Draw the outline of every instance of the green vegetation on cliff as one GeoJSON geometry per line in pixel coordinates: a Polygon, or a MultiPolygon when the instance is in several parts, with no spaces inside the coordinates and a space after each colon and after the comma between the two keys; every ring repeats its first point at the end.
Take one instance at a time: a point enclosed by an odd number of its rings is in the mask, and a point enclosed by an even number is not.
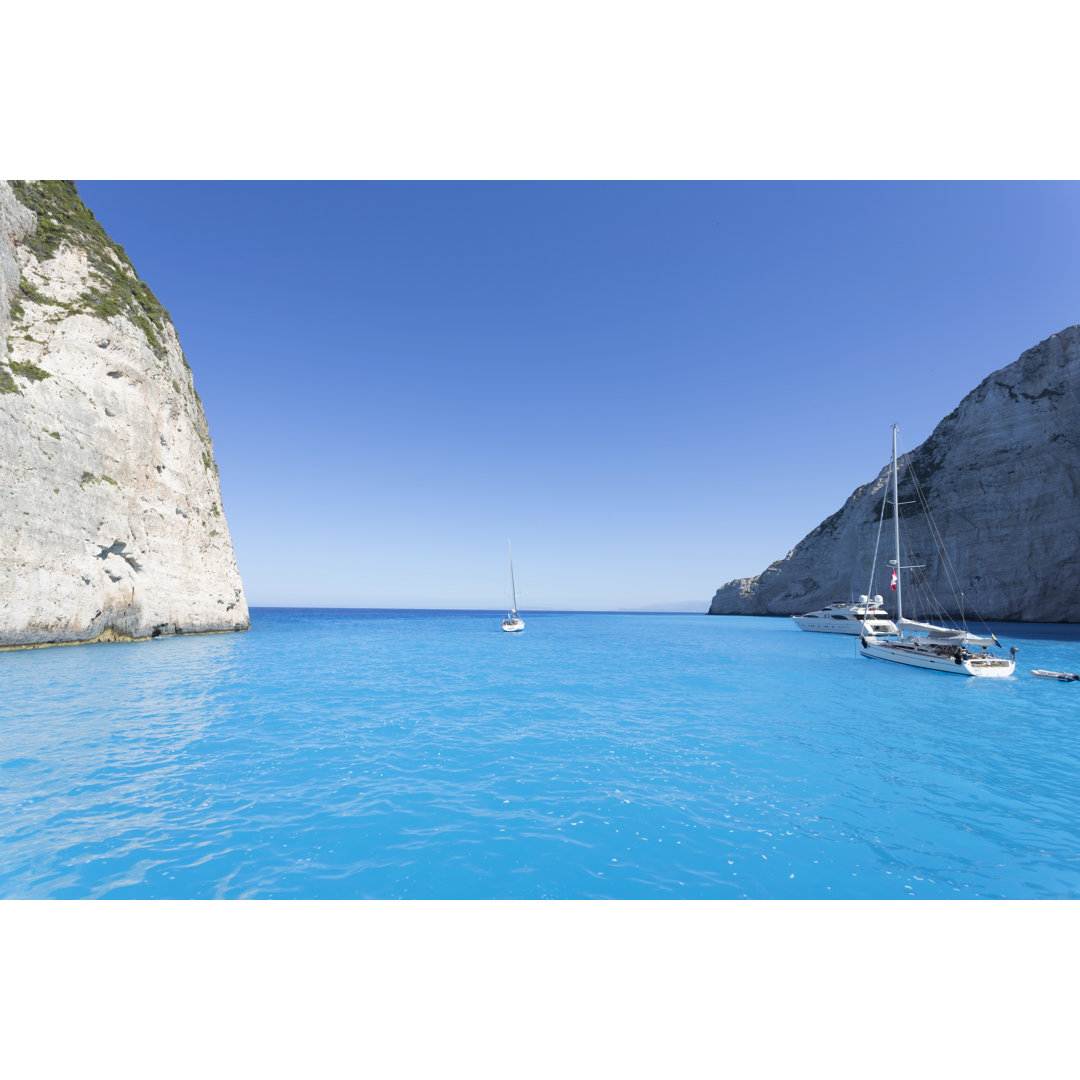
{"type": "Polygon", "coordinates": [[[40,381],[46,378],[50,377],[50,373],[29,362],[22,363],[11,360],[9,364],[11,371],[15,374],[20,375],[32,381],[40,381]]]}
{"type": "MultiPolygon", "coordinates": [[[[97,283],[66,308],[72,314],[85,313],[104,318],[122,314],[143,331],[149,344],[159,358],[163,358],[165,350],[160,336],[169,320],[168,313],[151,291],[138,277],[124,249],[109,238],[102,226],[82,201],[73,181],[9,181],[16,197],[37,215],[37,228],[22,241],[41,262],[54,257],[63,243],[84,250],[97,283]]],[[[20,289],[21,297],[40,303],[58,303],[41,295],[30,282],[23,281],[20,289]]],[[[13,317],[21,316],[21,303],[18,312],[13,310],[13,317]]]]}

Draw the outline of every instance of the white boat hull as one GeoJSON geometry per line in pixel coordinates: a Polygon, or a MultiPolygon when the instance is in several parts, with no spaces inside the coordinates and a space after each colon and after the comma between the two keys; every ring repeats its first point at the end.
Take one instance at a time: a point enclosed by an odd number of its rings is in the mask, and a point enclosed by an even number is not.
{"type": "Polygon", "coordinates": [[[506,632],[520,632],[524,630],[524,620],[517,618],[512,620],[504,619],[502,623],[502,629],[506,632]]]}
{"type": "Polygon", "coordinates": [[[1012,676],[1016,667],[1014,661],[992,656],[977,654],[958,663],[952,655],[938,655],[917,644],[903,641],[876,641],[864,638],[858,653],[864,657],[950,674],[981,677],[1002,678],[1012,676]]]}
{"type": "Polygon", "coordinates": [[[839,618],[820,618],[809,616],[792,616],[792,618],[802,630],[817,632],[852,635],[857,636],[861,634],[863,629],[863,622],[855,619],[839,618]]]}

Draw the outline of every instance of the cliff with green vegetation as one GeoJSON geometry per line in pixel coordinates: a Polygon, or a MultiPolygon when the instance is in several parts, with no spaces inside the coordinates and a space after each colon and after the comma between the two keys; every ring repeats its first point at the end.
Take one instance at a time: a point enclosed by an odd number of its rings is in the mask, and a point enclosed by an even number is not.
{"type": "Polygon", "coordinates": [[[5,471],[0,481],[0,521],[6,541],[0,560],[0,647],[148,638],[170,634],[247,629],[248,611],[222,506],[217,467],[204,412],[169,314],[67,181],[0,181],[0,455],[5,471]]]}
{"type": "MultiPolygon", "coordinates": [[[[1080,622],[1080,580],[1075,571],[1077,539],[1080,534],[1080,326],[1071,326],[1022,354],[1016,361],[991,374],[939,423],[929,438],[900,461],[900,499],[905,558],[921,566],[916,575],[950,615],[977,613],[987,619],[1041,622],[1080,622]],[[925,510],[917,496],[915,478],[925,494],[925,510]],[[935,527],[943,541],[943,555],[932,534],[935,527]]],[[[858,488],[840,508],[758,576],[730,581],[717,590],[710,607],[710,614],[792,615],[868,591],[876,535],[892,466],[886,465],[873,481],[858,488]]],[[[891,558],[892,505],[884,505],[888,541],[879,557],[873,590],[890,600],[889,571],[882,561],[891,558]]],[[[909,608],[908,587],[905,583],[905,616],[920,614],[909,608]]],[[[888,449],[889,429],[881,428],[882,450],[888,449]]]]}

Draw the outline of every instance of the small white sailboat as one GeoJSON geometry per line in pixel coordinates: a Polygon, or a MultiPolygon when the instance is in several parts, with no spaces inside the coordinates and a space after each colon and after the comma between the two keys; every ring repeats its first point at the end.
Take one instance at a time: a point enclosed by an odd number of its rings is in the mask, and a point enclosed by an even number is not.
{"type": "Polygon", "coordinates": [[[512,547],[508,538],[508,547],[512,605],[506,616],[502,621],[502,630],[508,632],[520,632],[524,630],[524,621],[517,615],[516,604],[516,587],[514,579],[512,557],[512,547]]]}
{"type": "Polygon", "coordinates": [[[1015,649],[1011,650],[1011,659],[990,652],[991,647],[1001,647],[995,637],[974,635],[966,630],[937,625],[903,618],[902,572],[916,567],[901,565],[900,546],[897,452],[897,427],[893,425],[892,492],[895,550],[895,559],[889,561],[892,568],[892,588],[896,590],[897,610],[894,632],[884,633],[875,632],[864,621],[860,641],[859,655],[945,673],[998,678],[1011,676],[1015,669],[1015,649]]]}

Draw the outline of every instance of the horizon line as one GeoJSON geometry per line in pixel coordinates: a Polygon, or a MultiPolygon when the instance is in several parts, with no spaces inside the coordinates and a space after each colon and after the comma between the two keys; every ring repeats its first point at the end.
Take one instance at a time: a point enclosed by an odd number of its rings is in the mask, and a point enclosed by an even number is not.
{"type": "MultiPolygon", "coordinates": [[[[505,609],[501,607],[495,608],[392,606],[351,606],[304,604],[249,604],[249,611],[260,609],[345,611],[455,611],[497,614],[505,609]]],[[[708,614],[708,610],[696,611],[674,610],[666,611],[653,608],[610,608],[596,609],[554,608],[539,607],[526,609],[518,608],[519,613],[608,613],[612,614],[629,613],[652,614],[708,614]]]]}

